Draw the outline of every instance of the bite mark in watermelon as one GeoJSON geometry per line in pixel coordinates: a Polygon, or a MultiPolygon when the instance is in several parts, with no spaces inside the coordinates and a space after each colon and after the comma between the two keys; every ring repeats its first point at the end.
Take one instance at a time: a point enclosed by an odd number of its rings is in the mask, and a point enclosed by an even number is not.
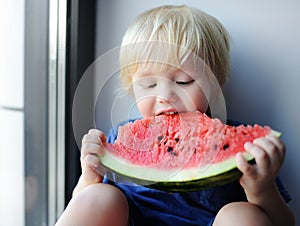
{"type": "Polygon", "coordinates": [[[137,183],[159,189],[171,192],[184,191],[191,191],[205,189],[237,180],[241,175],[240,171],[236,168],[235,155],[241,151],[248,161],[254,160],[252,156],[245,152],[243,147],[245,142],[274,133],[279,136],[280,134],[269,127],[256,125],[252,126],[247,126],[241,125],[236,127],[223,124],[219,119],[213,119],[199,112],[187,112],[178,114],[155,116],[151,118],[136,120],[118,128],[118,136],[114,144],[105,143],[106,153],[100,160],[103,165],[120,175],[122,175],[137,183]]]}

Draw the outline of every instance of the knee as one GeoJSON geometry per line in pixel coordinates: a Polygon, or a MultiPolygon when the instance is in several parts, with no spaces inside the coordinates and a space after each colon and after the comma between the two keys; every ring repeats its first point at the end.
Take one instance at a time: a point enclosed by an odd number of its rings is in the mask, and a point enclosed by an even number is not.
{"type": "Polygon", "coordinates": [[[244,202],[236,202],[228,204],[221,209],[217,215],[214,223],[213,226],[228,225],[234,226],[235,225],[254,226],[252,225],[261,226],[272,226],[272,224],[269,218],[261,209],[254,205],[250,203],[244,202]]]}
{"type": "Polygon", "coordinates": [[[75,201],[80,202],[83,206],[87,207],[91,207],[93,209],[99,209],[103,208],[107,209],[110,208],[123,207],[127,208],[127,201],[123,193],[117,188],[113,186],[106,184],[98,183],[100,184],[96,184],[90,185],[84,189],[80,192],[74,197],[75,201]]]}
{"type": "Polygon", "coordinates": [[[90,185],[75,195],[71,201],[73,206],[74,205],[80,206],[81,209],[89,215],[96,215],[103,219],[100,221],[105,221],[103,218],[111,219],[123,221],[128,220],[129,207],[128,206],[127,200],[123,193],[117,188],[113,186],[106,184],[98,183],[100,184],[96,184],[90,185]]]}

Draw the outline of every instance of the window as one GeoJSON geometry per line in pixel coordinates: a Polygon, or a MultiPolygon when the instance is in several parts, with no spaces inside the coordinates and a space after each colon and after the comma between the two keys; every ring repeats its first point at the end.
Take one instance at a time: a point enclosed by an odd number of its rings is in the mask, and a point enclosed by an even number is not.
{"type": "Polygon", "coordinates": [[[0,130],[0,178],[1,182],[0,193],[0,225],[24,225],[25,208],[24,191],[25,186],[24,175],[24,88],[24,65],[23,61],[24,47],[24,0],[11,1],[7,0],[0,2],[0,27],[1,31],[0,42],[0,130]]]}
{"type": "Polygon", "coordinates": [[[72,131],[72,102],[74,93],[81,76],[94,59],[94,1],[74,0],[50,0],[46,1],[4,0],[0,2],[0,26],[1,32],[0,43],[0,174],[1,185],[0,190],[0,225],[32,226],[53,225],[70,199],[73,188],[80,174],[79,153],[72,131]]]}

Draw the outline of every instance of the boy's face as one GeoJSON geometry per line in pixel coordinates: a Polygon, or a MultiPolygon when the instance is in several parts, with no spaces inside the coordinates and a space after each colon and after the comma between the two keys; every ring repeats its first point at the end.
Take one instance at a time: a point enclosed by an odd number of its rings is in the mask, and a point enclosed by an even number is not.
{"type": "Polygon", "coordinates": [[[210,89],[207,77],[204,73],[200,74],[188,68],[180,67],[182,68],[177,68],[169,66],[164,68],[164,70],[158,70],[155,67],[139,65],[138,69],[133,76],[133,82],[132,86],[138,108],[143,118],[164,114],[170,114],[197,110],[203,113],[207,111],[210,89]]]}

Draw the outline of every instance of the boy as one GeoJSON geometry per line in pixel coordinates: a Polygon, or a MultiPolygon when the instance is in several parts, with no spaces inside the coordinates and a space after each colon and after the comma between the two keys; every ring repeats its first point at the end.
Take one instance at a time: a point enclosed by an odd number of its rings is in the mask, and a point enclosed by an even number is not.
{"type": "MultiPolygon", "coordinates": [[[[168,193],[136,185],[125,184],[113,179],[117,176],[107,171],[99,164],[99,158],[105,154],[103,142],[114,142],[117,136],[116,130],[112,130],[107,139],[101,131],[94,129],[83,137],[81,153],[82,174],[74,191],[74,195],[68,206],[56,225],[110,225],[114,226],[123,225],[211,225],[216,226],[220,225],[283,226],[294,225],[294,217],[292,212],[286,204],[290,199],[277,177],[278,172],[284,159],[285,151],[284,145],[280,139],[274,136],[269,136],[245,144],[245,150],[255,157],[256,164],[250,165],[239,153],[236,157],[237,165],[243,175],[239,181],[203,191],[180,193],[168,193]]],[[[139,110],[143,118],[163,114],[175,114],[188,111],[199,111],[210,115],[224,113],[216,105],[220,92],[220,88],[228,78],[230,65],[229,56],[229,40],[227,32],[220,22],[213,17],[198,10],[185,6],[163,6],[148,11],[140,15],[130,26],[124,36],[120,53],[121,79],[124,88],[134,95],[139,110]]]]}

